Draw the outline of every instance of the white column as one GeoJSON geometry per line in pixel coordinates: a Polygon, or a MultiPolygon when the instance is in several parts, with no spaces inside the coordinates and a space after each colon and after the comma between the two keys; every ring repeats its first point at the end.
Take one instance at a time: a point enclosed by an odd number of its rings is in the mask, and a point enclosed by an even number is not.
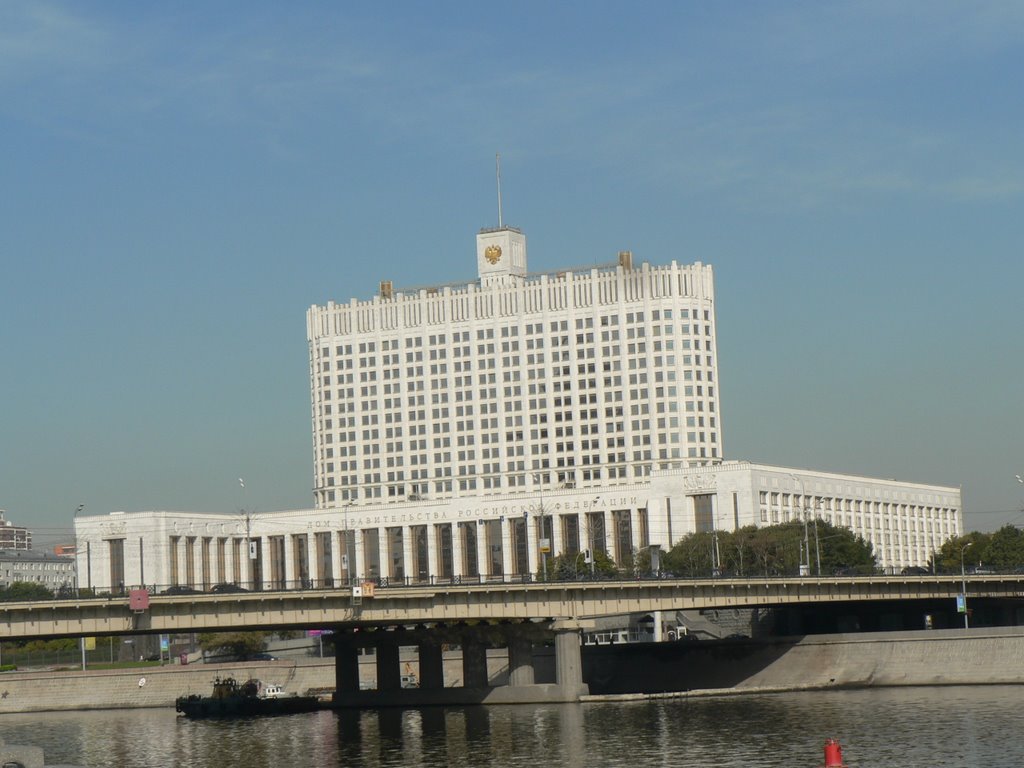
{"type": "Polygon", "coordinates": [[[511,556],[512,551],[511,540],[511,520],[507,517],[503,517],[500,521],[501,536],[503,581],[510,581],[512,576],[511,567],[515,558],[511,556]]]}
{"type": "MultiPolygon", "coordinates": [[[[265,589],[267,585],[270,574],[269,561],[269,549],[266,538],[259,536],[251,536],[251,541],[257,542],[257,550],[259,554],[262,570],[262,576],[260,584],[256,586],[260,589],[265,589]]],[[[254,565],[254,561],[249,558],[250,580],[255,580],[254,565]]],[[[248,552],[246,556],[248,559],[248,552]]]]}
{"type": "Polygon", "coordinates": [[[233,562],[237,560],[237,571],[239,583],[245,585],[251,585],[252,579],[252,569],[249,557],[250,538],[242,537],[238,546],[232,546],[232,556],[233,562]]]}
{"type": "Polygon", "coordinates": [[[343,577],[342,556],[347,554],[345,543],[345,531],[341,535],[335,536],[334,532],[330,532],[331,552],[331,577],[335,587],[339,586],[342,582],[343,577]]]}
{"type": "Polygon", "coordinates": [[[540,565],[539,554],[539,545],[540,523],[539,515],[527,515],[525,518],[524,533],[526,537],[527,551],[528,571],[532,575],[537,573],[540,565]]]}
{"type": "MultiPolygon", "coordinates": [[[[186,572],[186,558],[185,551],[187,547],[187,537],[183,535],[179,535],[178,540],[178,545],[175,549],[175,555],[177,562],[177,567],[176,571],[177,575],[176,583],[183,585],[187,583],[186,572]]],[[[96,546],[96,542],[92,542],[91,550],[88,550],[91,555],[93,572],[93,581],[94,587],[100,583],[105,584],[109,579],[109,569],[102,569],[98,572],[104,575],[97,581],[96,561],[98,552],[101,548],[96,546]]],[[[86,586],[88,586],[88,581],[86,580],[86,586]]]]}
{"type": "Polygon", "coordinates": [[[413,539],[410,526],[402,526],[402,544],[403,550],[402,554],[403,562],[403,570],[407,579],[412,579],[418,575],[412,572],[412,568],[414,564],[413,554],[413,539]]]}
{"type": "Polygon", "coordinates": [[[463,525],[457,521],[452,524],[452,573],[453,577],[461,577],[465,575],[463,557],[464,553],[463,540],[463,525]]]}
{"type": "Polygon", "coordinates": [[[550,514],[551,544],[551,551],[550,556],[553,557],[562,554],[564,547],[563,542],[562,521],[559,515],[550,514]]]}
{"type": "MultiPolygon", "coordinates": [[[[675,530],[669,526],[668,511],[665,499],[649,497],[646,504],[648,521],[649,540],[650,544],[659,544],[666,552],[671,546],[670,539],[676,534],[675,530]]],[[[681,534],[675,538],[681,538],[681,534]]]]}
{"type": "Polygon", "coordinates": [[[381,578],[392,578],[392,567],[393,561],[391,557],[391,541],[386,528],[377,528],[379,570],[381,578]]]}
{"type": "Polygon", "coordinates": [[[364,578],[366,574],[364,544],[364,540],[362,532],[359,528],[353,531],[354,539],[354,546],[355,564],[350,563],[350,567],[353,575],[356,579],[360,579],[364,578]]]}
{"type": "Polygon", "coordinates": [[[285,588],[300,586],[298,582],[299,577],[296,568],[294,554],[294,548],[296,544],[293,535],[287,534],[283,536],[284,556],[284,573],[283,575],[285,588]]]}
{"type": "Polygon", "coordinates": [[[439,569],[437,561],[439,554],[436,526],[433,522],[426,525],[427,545],[427,565],[428,575],[432,584],[436,580],[439,569]]]}
{"type": "Polygon", "coordinates": [[[481,521],[476,521],[477,529],[477,535],[476,539],[477,553],[478,572],[486,577],[489,573],[489,550],[487,542],[487,524],[481,524],[481,521]]]}

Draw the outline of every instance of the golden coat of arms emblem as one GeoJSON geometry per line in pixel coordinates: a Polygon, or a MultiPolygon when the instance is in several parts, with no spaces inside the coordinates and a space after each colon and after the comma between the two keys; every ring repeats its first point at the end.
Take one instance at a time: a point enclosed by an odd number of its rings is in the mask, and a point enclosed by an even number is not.
{"type": "Polygon", "coordinates": [[[490,264],[496,264],[501,259],[502,253],[501,247],[497,245],[489,245],[484,252],[485,257],[490,264]]]}

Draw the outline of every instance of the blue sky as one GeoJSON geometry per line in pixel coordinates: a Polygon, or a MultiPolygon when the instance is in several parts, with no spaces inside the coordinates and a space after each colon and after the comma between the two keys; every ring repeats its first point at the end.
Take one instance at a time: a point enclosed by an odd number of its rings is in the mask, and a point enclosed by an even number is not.
{"type": "Polygon", "coordinates": [[[0,4],[0,363],[0,507],[45,545],[70,536],[73,510],[270,510],[311,506],[312,465],[305,312],[311,303],[372,297],[381,278],[405,286],[464,280],[475,276],[474,234],[496,223],[493,154],[501,151],[505,221],[526,231],[532,270],[609,261],[623,248],[652,263],[701,261],[715,266],[724,449],[728,458],[962,486],[968,528],[1024,523],[1024,436],[1022,311],[1024,202],[1024,5],[1014,2],[459,3],[151,4],[15,1],[0,4]]]}

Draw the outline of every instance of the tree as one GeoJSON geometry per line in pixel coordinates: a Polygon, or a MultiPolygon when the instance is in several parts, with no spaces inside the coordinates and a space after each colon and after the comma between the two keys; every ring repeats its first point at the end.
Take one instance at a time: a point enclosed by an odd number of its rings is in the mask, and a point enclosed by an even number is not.
{"type": "Polygon", "coordinates": [[[851,569],[855,572],[872,573],[876,567],[876,560],[871,545],[848,529],[818,519],[815,535],[799,521],[764,527],[748,526],[734,531],[702,532],[690,534],[679,541],[664,557],[664,570],[680,575],[694,577],[711,575],[716,561],[720,572],[734,576],[796,574],[801,563],[811,563],[814,571],[820,558],[822,574],[830,574],[839,569],[851,569]]]}
{"type": "MultiPolygon", "coordinates": [[[[578,552],[565,552],[548,559],[547,568],[547,578],[552,581],[565,580],[573,580],[589,577],[591,570],[590,563],[586,561],[586,554],[583,550],[578,552]]],[[[613,577],[619,574],[620,570],[607,554],[602,550],[596,550],[593,569],[595,576],[603,578],[613,577]]],[[[541,580],[543,576],[543,569],[539,567],[536,576],[537,580],[541,580]]]]}
{"type": "MultiPolygon", "coordinates": [[[[850,529],[818,520],[817,525],[817,542],[820,549],[822,574],[829,574],[841,569],[849,569],[855,573],[872,574],[877,565],[872,545],[859,535],[853,533],[850,529]]],[[[815,542],[809,542],[811,546],[815,546],[815,542]]]]}
{"type": "Polygon", "coordinates": [[[688,535],[675,544],[663,557],[663,570],[678,576],[694,577],[710,575],[713,563],[714,539],[713,534],[708,532],[701,532],[688,535]]]}
{"type": "MultiPolygon", "coordinates": [[[[1024,532],[1015,526],[1007,524],[992,534],[988,543],[985,562],[998,570],[1010,571],[1024,565],[1024,532]]],[[[968,550],[972,556],[972,561],[974,553],[968,550]]]]}
{"type": "Polygon", "coordinates": [[[936,570],[945,573],[959,573],[962,566],[971,567],[988,561],[988,550],[992,535],[973,531],[963,536],[951,538],[944,542],[936,556],[936,570]],[[964,548],[969,544],[969,548],[964,548]]]}
{"type": "Polygon", "coordinates": [[[32,582],[19,582],[15,581],[5,588],[0,589],[0,601],[20,601],[45,600],[53,598],[53,592],[43,584],[32,582]]]}

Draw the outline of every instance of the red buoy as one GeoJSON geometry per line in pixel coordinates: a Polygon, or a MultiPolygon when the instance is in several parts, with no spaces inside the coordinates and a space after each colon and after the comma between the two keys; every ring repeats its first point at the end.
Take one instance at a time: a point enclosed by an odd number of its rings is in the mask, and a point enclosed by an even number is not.
{"type": "Polygon", "coordinates": [[[842,759],[842,751],[840,743],[836,739],[827,738],[824,747],[824,764],[825,768],[845,768],[842,759]]]}

